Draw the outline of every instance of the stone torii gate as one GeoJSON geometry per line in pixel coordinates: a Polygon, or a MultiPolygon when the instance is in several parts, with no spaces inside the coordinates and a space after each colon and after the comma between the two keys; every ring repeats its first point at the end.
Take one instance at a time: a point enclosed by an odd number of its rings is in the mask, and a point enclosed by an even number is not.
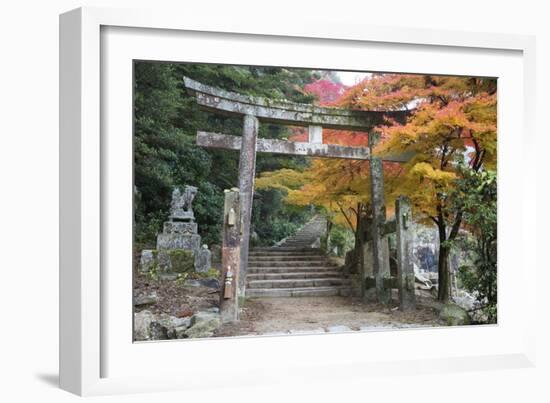
{"type": "MultiPolygon", "coordinates": [[[[243,120],[243,136],[197,131],[197,145],[205,147],[240,150],[239,171],[239,195],[239,199],[241,225],[239,271],[231,274],[238,282],[235,292],[235,305],[240,297],[244,298],[245,290],[256,157],[257,152],[318,157],[370,160],[371,198],[373,213],[371,230],[373,279],[362,276],[365,283],[362,289],[374,282],[378,301],[388,303],[391,298],[391,287],[399,288],[403,310],[414,306],[414,274],[409,256],[410,241],[409,226],[403,223],[410,211],[410,207],[406,199],[400,198],[397,203],[396,215],[398,224],[396,228],[398,243],[398,277],[396,286],[390,277],[389,260],[382,241],[387,233],[384,229],[387,224],[384,198],[382,161],[407,162],[411,155],[400,155],[379,157],[372,154],[372,150],[376,139],[372,129],[390,118],[403,123],[406,119],[408,111],[362,111],[322,107],[243,95],[202,84],[184,76],[184,84],[202,109],[220,114],[241,116],[243,120]],[[274,139],[257,138],[260,122],[308,127],[308,142],[296,142],[274,139]],[[369,132],[369,148],[323,144],[323,128],[369,132]],[[404,210],[404,215],[398,212],[404,210]],[[412,291],[410,286],[412,277],[412,291]]],[[[238,309],[232,309],[233,320],[238,319],[238,309]]],[[[224,266],[224,280],[227,274],[224,266]]]]}

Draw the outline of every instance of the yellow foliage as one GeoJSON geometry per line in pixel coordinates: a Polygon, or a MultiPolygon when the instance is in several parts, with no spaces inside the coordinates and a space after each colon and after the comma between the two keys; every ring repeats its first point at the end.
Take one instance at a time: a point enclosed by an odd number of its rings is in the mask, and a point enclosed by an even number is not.
{"type": "Polygon", "coordinates": [[[416,177],[421,181],[425,180],[429,180],[439,185],[445,186],[458,177],[454,172],[449,172],[443,171],[439,169],[434,169],[430,164],[423,162],[414,165],[411,170],[411,174],[416,177]]]}
{"type": "Polygon", "coordinates": [[[255,181],[255,189],[261,189],[274,188],[288,191],[299,188],[307,181],[307,174],[293,169],[283,169],[271,172],[263,172],[255,181]]]}

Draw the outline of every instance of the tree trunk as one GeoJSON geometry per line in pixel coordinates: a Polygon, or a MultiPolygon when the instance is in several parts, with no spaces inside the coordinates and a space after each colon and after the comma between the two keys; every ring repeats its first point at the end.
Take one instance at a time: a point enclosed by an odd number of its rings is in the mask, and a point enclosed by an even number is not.
{"type": "Polygon", "coordinates": [[[441,243],[446,241],[440,239],[439,257],[438,264],[438,300],[441,302],[448,302],[450,298],[450,287],[451,283],[449,261],[449,255],[450,251],[449,247],[441,243]]]}
{"type": "Polygon", "coordinates": [[[363,249],[364,241],[364,230],[365,232],[364,224],[364,220],[362,214],[361,214],[363,207],[360,202],[357,207],[357,215],[356,228],[354,250],[354,254],[356,261],[356,272],[360,272],[361,269],[364,265],[364,253],[363,249]]]}

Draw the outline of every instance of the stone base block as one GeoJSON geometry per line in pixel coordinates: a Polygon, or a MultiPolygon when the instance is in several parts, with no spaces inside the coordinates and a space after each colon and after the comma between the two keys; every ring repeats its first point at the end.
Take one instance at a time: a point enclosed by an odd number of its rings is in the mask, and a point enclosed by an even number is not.
{"type": "Polygon", "coordinates": [[[183,234],[190,235],[197,234],[198,228],[197,223],[193,222],[178,222],[168,221],[164,223],[163,230],[163,234],[183,234]]]}
{"type": "Polygon", "coordinates": [[[161,250],[164,249],[171,250],[176,249],[193,250],[197,250],[200,248],[201,238],[198,234],[189,234],[167,233],[163,233],[158,235],[157,240],[157,249],[161,250]]]}
{"type": "Polygon", "coordinates": [[[174,250],[158,250],[158,269],[159,273],[185,273],[194,271],[195,252],[187,250],[178,249],[174,250]]]}
{"type": "Polygon", "coordinates": [[[139,272],[146,273],[156,271],[159,276],[164,277],[168,274],[172,274],[176,275],[180,273],[192,272],[195,271],[196,252],[187,250],[177,249],[175,250],[143,250],[141,256],[139,267],[139,272]]]}

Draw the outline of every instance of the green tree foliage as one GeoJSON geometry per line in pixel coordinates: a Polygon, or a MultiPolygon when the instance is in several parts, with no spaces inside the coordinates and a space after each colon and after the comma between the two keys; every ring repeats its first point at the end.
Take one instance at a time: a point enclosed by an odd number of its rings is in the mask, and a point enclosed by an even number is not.
{"type": "Polygon", "coordinates": [[[278,189],[255,190],[253,217],[255,236],[253,242],[255,246],[270,246],[273,242],[287,237],[295,233],[313,214],[313,210],[307,207],[289,205],[284,202],[286,191],[278,189]]]}
{"type": "Polygon", "coordinates": [[[476,172],[469,169],[462,169],[463,175],[461,179],[457,181],[456,189],[450,196],[454,202],[464,210],[463,218],[466,228],[473,236],[474,240],[462,239],[471,249],[476,255],[473,265],[460,267],[459,278],[465,288],[476,296],[489,323],[496,323],[497,315],[497,177],[495,171],[487,170],[476,172]]]}
{"type": "Polygon", "coordinates": [[[330,228],[330,245],[331,250],[328,252],[332,253],[335,246],[336,248],[337,255],[341,257],[345,256],[346,252],[353,250],[355,246],[355,235],[352,230],[348,227],[342,225],[334,224],[330,228]]]}
{"type": "MultiPolygon", "coordinates": [[[[139,246],[152,246],[155,242],[155,237],[167,215],[173,186],[193,185],[198,187],[198,194],[194,203],[195,214],[203,240],[207,244],[220,243],[223,203],[223,189],[238,186],[238,152],[223,150],[205,149],[194,144],[197,129],[240,135],[242,130],[242,119],[205,113],[199,110],[193,97],[189,95],[183,85],[183,76],[188,76],[203,83],[245,94],[291,100],[295,102],[311,102],[313,97],[300,89],[314,79],[310,70],[290,69],[275,67],[247,67],[218,65],[165,63],[140,61],[134,63],[134,124],[135,238],[139,246]]],[[[257,170],[304,166],[304,158],[285,158],[268,155],[258,155],[257,170]]],[[[261,125],[260,137],[285,138],[291,133],[288,129],[272,125],[261,125]]],[[[257,203],[264,202],[261,197],[257,203]]],[[[290,213],[288,219],[294,218],[290,213]]]]}

